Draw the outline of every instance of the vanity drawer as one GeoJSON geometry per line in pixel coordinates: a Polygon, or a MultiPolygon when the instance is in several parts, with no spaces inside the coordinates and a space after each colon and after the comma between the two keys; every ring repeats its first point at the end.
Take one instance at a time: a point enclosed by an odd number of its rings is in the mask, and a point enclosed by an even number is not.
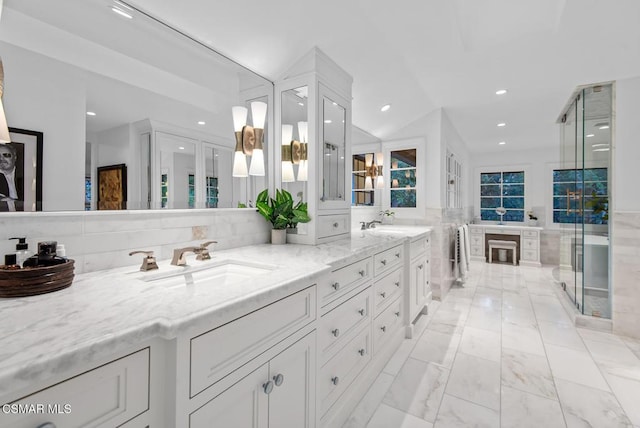
{"type": "Polygon", "coordinates": [[[318,224],[318,238],[328,237],[348,233],[350,233],[350,215],[346,214],[342,214],[338,215],[321,215],[317,216],[318,224]]]}
{"type": "Polygon", "coordinates": [[[521,256],[521,260],[530,261],[538,261],[538,254],[537,250],[523,250],[521,256]]]}
{"type": "Polygon", "coordinates": [[[149,369],[150,349],[146,348],[139,351],[99,367],[13,402],[7,405],[23,405],[44,406],[42,412],[23,412],[17,413],[3,412],[0,417],[0,427],[31,428],[49,422],[59,427],[118,426],[149,410],[149,369]]]}
{"type": "Polygon", "coordinates": [[[399,245],[379,253],[374,256],[374,276],[378,276],[382,273],[391,269],[401,264],[403,257],[403,246],[399,245]]]}
{"type": "Polygon", "coordinates": [[[320,369],[317,381],[318,395],[320,402],[320,416],[324,415],[358,375],[371,359],[371,331],[370,326],[365,326],[362,331],[339,352],[320,369]]]}
{"type": "Polygon", "coordinates": [[[375,318],[374,323],[373,342],[374,340],[374,353],[377,353],[384,345],[389,338],[401,327],[402,323],[403,312],[402,299],[399,298],[394,302],[383,312],[379,316],[375,318]]]}
{"type": "Polygon", "coordinates": [[[527,238],[531,238],[536,239],[538,238],[538,231],[534,231],[524,230],[523,232],[523,236],[527,238]]]}
{"type": "Polygon", "coordinates": [[[191,364],[191,387],[190,392],[192,397],[214,384],[240,366],[244,364],[266,350],[270,345],[274,341],[287,336],[316,318],[316,287],[312,286],[217,328],[191,339],[191,352],[190,356],[191,364]]]}
{"type": "Polygon", "coordinates": [[[483,229],[484,228],[480,227],[469,226],[470,232],[472,234],[484,234],[483,229]]]}
{"type": "Polygon", "coordinates": [[[483,250],[482,246],[474,245],[472,245],[471,248],[471,255],[474,256],[482,256],[483,254],[483,250]]]}
{"type": "Polygon", "coordinates": [[[487,228],[485,231],[486,234],[496,234],[515,235],[521,235],[521,231],[518,229],[493,229],[487,228]]]}
{"type": "Polygon", "coordinates": [[[410,257],[413,259],[419,256],[424,254],[429,248],[429,238],[423,237],[411,242],[410,245],[410,257]]]}
{"type": "Polygon", "coordinates": [[[522,242],[522,249],[525,250],[537,250],[538,246],[538,241],[534,239],[523,239],[522,242]]]}
{"type": "Polygon", "coordinates": [[[470,245],[473,246],[482,246],[483,244],[483,236],[481,235],[471,235],[470,238],[470,245]]]}
{"type": "Polygon", "coordinates": [[[400,295],[402,294],[403,280],[402,269],[398,269],[374,283],[374,296],[375,312],[376,316],[391,302],[400,295]]]}
{"type": "Polygon", "coordinates": [[[367,258],[338,269],[323,277],[319,282],[319,295],[322,307],[353,289],[364,282],[372,278],[371,257],[367,258]]]}
{"type": "Polygon", "coordinates": [[[322,316],[318,330],[318,341],[322,354],[322,362],[326,361],[330,356],[331,352],[336,351],[352,334],[356,330],[362,325],[370,323],[371,303],[370,301],[371,297],[370,288],[367,289],[348,300],[333,310],[322,316]]]}

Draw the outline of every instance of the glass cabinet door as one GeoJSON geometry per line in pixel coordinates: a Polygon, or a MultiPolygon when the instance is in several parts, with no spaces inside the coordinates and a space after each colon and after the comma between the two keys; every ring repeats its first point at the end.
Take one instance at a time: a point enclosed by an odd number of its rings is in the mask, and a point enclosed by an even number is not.
{"type": "Polygon", "coordinates": [[[345,128],[345,123],[346,113],[345,108],[328,97],[323,97],[323,167],[322,201],[345,201],[345,147],[346,143],[345,128]]]}

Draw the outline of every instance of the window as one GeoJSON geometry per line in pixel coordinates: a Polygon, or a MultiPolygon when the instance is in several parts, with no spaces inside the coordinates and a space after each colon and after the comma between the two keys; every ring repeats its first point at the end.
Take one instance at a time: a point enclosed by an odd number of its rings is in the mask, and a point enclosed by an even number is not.
{"type": "Polygon", "coordinates": [[[218,202],[219,198],[218,197],[219,193],[218,182],[218,178],[214,177],[206,176],[206,204],[207,208],[218,208],[218,202]]]}
{"type": "Polygon", "coordinates": [[[373,206],[375,193],[373,189],[365,189],[366,175],[366,170],[365,155],[373,156],[373,153],[366,154],[361,154],[353,155],[352,160],[353,163],[352,168],[352,206],[373,206]]]}
{"type": "Polygon", "coordinates": [[[91,196],[92,190],[91,177],[85,177],[85,211],[90,211],[91,209],[91,196]]]}
{"type": "Polygon", "coordinates": [[[524,221],[524,208],[525,204],[524,197],[525,193],[524,178],[524,171],[512,171],[508,172],[495,172],[481,173],[480,188],[480,196],[481,220],[496,221],[501,220],[500,215],[496,212],[496,208],[503,207],[507,210],[502,219],[503,221],[518,222],[524,221]]]}
{"type": "Polygon", "coordinates": [[[559,169],[553,171],[553,223],[582,223],[584,218],[584,223],[591,224],[608,224],[608,193],[607,168],[588,168],[586,169],[559,169]]]}
{"type": "Polygon", "coordinates": [[[194,174],[189,174],[188,177],[188,208],[194,208],[195,206],[195,178],[194,174]]]}
{"type": "Polygon", "coordinates": [[[161,175],[161,207],[163,208],[167,208],[168,206],[168,174],[163,172],[161,175]]]}
{"type": "Polygon", "coordinates": [[[416,208],[416,164],[417,149],[405,149],[407,150],[390,151],[390,206],[400,208],[404,207],[409,208],[416,208]]]}

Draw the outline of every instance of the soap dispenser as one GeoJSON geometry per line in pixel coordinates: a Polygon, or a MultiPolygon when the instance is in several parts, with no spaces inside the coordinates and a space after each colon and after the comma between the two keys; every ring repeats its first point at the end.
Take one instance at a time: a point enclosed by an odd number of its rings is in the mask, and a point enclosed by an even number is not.
{"type": "Polygon", "coordinates": [[[19,241],[16,245],[16,260],[17,264],[23,267],[24,261],[33,254],[28,250],[28,245],[24,236],[20,238],[16,237],[14,238],[10,238],[11,240],[15,239],[19,241]]]}

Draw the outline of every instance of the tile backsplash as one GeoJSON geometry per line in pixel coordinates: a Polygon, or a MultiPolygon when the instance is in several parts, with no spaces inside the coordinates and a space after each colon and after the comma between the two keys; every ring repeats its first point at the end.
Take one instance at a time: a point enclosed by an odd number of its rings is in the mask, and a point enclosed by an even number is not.
{"type": "Polygon", "coordinates": [[[38,242],[53,240],[65,245],[67,257],[76,260],[76,273],[88,272],[123,266],[139,264],[139,256],[131,257],[127,254],[134,250],[153,250],[159,260],[171,258],[174,248],[197,244],[206,240],[219,241],[212,250],[267,243],[270,239],[270,225],[253,209],[218,209],[208,210],[135,211],[34,213],[0,213],[0,264],[4,259],[4,254],[15,252],[15,241],[8,241],[12,237],[26,237],[30,251],[36,252],[38,242]]]}

